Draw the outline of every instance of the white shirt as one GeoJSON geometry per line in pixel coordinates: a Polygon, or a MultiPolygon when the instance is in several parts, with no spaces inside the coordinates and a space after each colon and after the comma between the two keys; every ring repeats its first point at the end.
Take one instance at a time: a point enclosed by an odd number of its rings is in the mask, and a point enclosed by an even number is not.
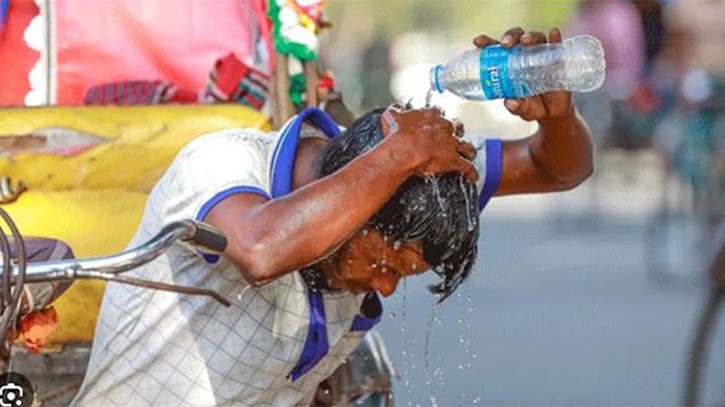
{"type": "MultiPolygon", "coordinates": [[[[233,302],[227,309],[208,297],[184,295],[112,283],[108,284],[99,315],[91,357],[85,379],[73,405],[88,406],[284,406],[309,404],[318,383],[329,376],[359,343],[366,331],[378,321],[359,314],[363,297],[343,292],[321,294],[309,292],[299,272],[290,273],[260,288],[249,286],[231,262],[224,258],[206,258],[186,244],[176,244],[157,260],[126,275],[172,284],[212,288],[233,302]]],[[[175,220],[192,219],[202,220],[215,203],[234,193],[251,192],[271,198],[289,193],[294,155],[301,123],[307,117],[332,136],[338,129],[328,118],[315,109],[309,109],[289,123],[282,132],[270,134],[248,129],[225,130],[196,139],[182,150],[150,194],[139,230],[129,246],[134,247],[148,240],[165,225],[175,220]]],[[[478,163],[485,175],[486,153],[478,163]]]]}

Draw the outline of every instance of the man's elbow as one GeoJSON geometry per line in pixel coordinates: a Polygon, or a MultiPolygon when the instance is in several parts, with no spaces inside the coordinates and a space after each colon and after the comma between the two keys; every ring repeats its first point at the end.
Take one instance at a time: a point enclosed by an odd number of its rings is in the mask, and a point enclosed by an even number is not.
{"type": "Polygon", "coordinates": [[[591,160],[586,163],[582,164],[577,170],[570,172],[569,176],[559,180],[559,190],[565,191],[566,190],[570,190],[580,185],[590,177],[593,173],[594,169],[592,161],[591,160]]]}
{"type": "Polygon", "coordinates": [[[258,241],[240,245],[232,252],[230,256],[237,266],[247,282],[254,287],[260,287],[274,280],[275,276],[280,275],[279,268],[280,268],[279,259],[267,244],[258,241]]]}

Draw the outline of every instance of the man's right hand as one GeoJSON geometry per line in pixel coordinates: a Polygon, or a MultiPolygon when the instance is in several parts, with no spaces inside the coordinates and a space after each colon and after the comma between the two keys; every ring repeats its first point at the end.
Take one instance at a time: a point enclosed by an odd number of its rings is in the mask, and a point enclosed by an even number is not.
{"type": "MultiPolygon", "coordinates": [[[[204,220],[223,232],[230,242],[224,254],[237,264],[248,282],[254,285],[261,285],[294,270],[317,262],[337,249],[377,213],[407,179],[413,175],[424,176],[454,172],[461,173],[474,182],[479,176],[470,160],[475,157],[475,148],[460,138],[462,131],[444,118],[440,110],[432,109],[401,111],[393,109],[381,120],[385,139],[369,152],[362,154],[334,173],[304,184],[282,198],[269,200],[255,193],[243,193],[231,195],[215,205],[204,220]]],[[[310,166],[315,158],[302,155],[295,164],[295,168],[310,166]]]]}
{"type": "Polygon", "coordinates": [[[444,118],[442,113],[439,109],[433,108],[410,110],[402,110],[392,105],[384,113],[381,119],[383,131],[387,142],[398,143],[406,153],[404,157],[413,163],[416,175],[425,176],[454,172],[460,173],[473,182],[477,182],[478,174],[472,162],[477,152],[474,146],[462,139],[459,129],[450,121],[444,118]]]}

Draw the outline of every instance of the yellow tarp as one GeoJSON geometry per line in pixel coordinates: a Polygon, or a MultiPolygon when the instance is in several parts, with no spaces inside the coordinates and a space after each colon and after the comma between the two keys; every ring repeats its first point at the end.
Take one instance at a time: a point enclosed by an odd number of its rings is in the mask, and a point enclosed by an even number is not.
{"type": "Polygon", "coordinates": [[[40,129],[65,128],[109,140],[73,157],[65,157],[49,154],[35,154],[15,155],[9,160],[0,160],[0,175],[23,180],[32,188],[54,190],[124,188],[148,192],[182,146],[201,134],[232,127],[268,128],[268,120],[257,112],[239,105],[186,106],[46,108],[0,109],[0,137],[30,135],[40,129]]]}
{"type": "MultiPolygon", "coordinates": [[[[116,189],[88,191],[53,191],[27,192],[16,203],[4,206],[19,227],[23,235],[53,237],[67,242],[73,249],[77,258],[107,254],[122,251],[135,232],[146,200],[146,195],[142,193],[116,189]]],[[[49,339],[50,343],[85,342],[92,339],[99,306],[105,284],[97,281],[84,280],[77,282],[54,303],[58,314],[59,326],[49,339]]]]}
{"type": "MultiPolygon", "coordinates": [[[[0,175],[27,182],[30,189],[15,202],[3,206],[11,215],[24,235],[53,237],[68,242],[78,258],[116,253],[124,249],[137,228],[149,190],[163,173],[181,147],[200,135],[225,128],[240,127],[269,128],[267,119],[255,111],[235,105],[202,106],[45,108],[0,109],[0,137],[30,134],[40,128],[69,128],[109,140],[75,156],[63,157],[47,154],[26,154],[0,160],[0,175]]],[[[104,285],[100,282],[79,281],[55,303],[59,319],[59,328],[50,338],[51,343],[91,342],[104,285]]]]}

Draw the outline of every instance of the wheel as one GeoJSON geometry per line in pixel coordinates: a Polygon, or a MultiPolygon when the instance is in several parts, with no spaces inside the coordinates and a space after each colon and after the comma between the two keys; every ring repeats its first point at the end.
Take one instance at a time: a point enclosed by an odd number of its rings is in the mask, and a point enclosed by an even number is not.
{"type": "MultiPolygon", "coordinates": [[[[717,289],[712,292],[703,308],[695,336],[692,342],[686,377],[685,390],[683,400],[683,406],[701,406],[702,396],[707,379],[704,374],[707,370],[711,343],[712,345],[711,337],[716,330],[718,318],[725,295],[725,289],[717,289]]],[[[721,405],[725,405],[725,388],[713,389],[720,392],[720,396],[715,396],[713,401],[721,405]]]]}

